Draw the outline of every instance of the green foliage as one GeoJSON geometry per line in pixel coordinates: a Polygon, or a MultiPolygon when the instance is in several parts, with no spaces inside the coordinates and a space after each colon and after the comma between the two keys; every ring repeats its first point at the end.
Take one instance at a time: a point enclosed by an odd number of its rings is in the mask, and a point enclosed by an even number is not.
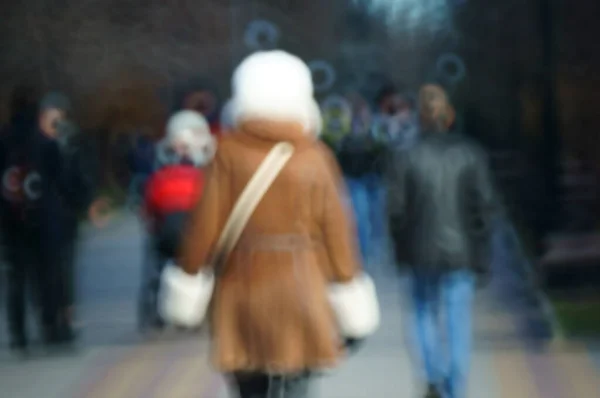
{"type": "Polygon", "coordinates": [[[575,299],[571,300],[565,299],[558,299],[552,300],[558,319],[567,335],[577,337],[595,337],[600,336],[600,297],[585,299],[575,299]]]}

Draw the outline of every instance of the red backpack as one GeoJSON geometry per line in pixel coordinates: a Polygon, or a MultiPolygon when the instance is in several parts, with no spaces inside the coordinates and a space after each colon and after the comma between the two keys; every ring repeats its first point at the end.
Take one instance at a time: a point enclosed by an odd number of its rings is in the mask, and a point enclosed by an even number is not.
{"type": "Polygon", "coordinates": [[[160,218],[171,212],[184,211],[189,211],[194,206],[201,196],[204,186],[204,172],[196,167],[188,165],[170,165],[161,169],[151,176],[146,186],[145,203],[145,209],[147,214],[154,218],[160,218]]]}
{"type": "Polygon", "coordinates": [[[201,196],[204,188],[204,174],[202,170],[189,165],[171,165],[161,169],[150,178],[146,187],[145,202],[144,206],[146,215],[152,220],[153,230],[159,250],[164,256],[171,257],[175,255],[189,214],[201,196]]]}

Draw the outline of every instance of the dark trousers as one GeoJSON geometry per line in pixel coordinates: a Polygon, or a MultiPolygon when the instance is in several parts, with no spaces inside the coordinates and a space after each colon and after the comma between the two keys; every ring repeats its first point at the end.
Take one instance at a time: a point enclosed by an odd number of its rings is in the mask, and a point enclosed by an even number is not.
{"type": "Polygon", "coordinates": [[[139,298],[138,326],[142,329],[149,327],[162,326],[162,321],[158,313],[158,297],[160,285],[160,277],[163,269],[168,259],[160,254],[157,249],[154,237],[150,236],[147,241],[143,258],[142,271],[139,298]]]}
{"type": "Polygon", "coordinates": [[[72,326],[75,315],[74,313],[75,301],[75,275],[76,263],[77,235],[74,233],[73,235],[69,234],[63,242],[60,247],[58,262],[56,269],[54,292],[55,297],[57,314],[55,328],[56,326],[57,339],[70,339],[73,334],[72,326]]]}
{"type": "Polygon", "coordinates": [[[78,226],[76,225],[70,225],[61,248],[60,271],[59,269],[60,277],[60,306],[64,309],[71,309],[75,304],[75,292],[76,268],[78,237],[78,226]]]}
{"type": "Polygon", "coordinates": [[[26,321],[26,313],[27,291],[30,290],[34,295],[35,301],[39,309],[43,332],[48,337],[57,320],[57,296],[56,291],[59,263],[59,251],[41,238],[40,234],[35,231],[25,231],[28,233],[22,233],[15,232],[8,240],[6,250],[6,257],[8,265],[7,286],[7,312],[10,336],[15,344],[26,344],[27,340],[26,321]]]}
{"type": "Polygon", "coordinates": [[[239,373],[231,375],[233,387],[237,393],[239,398],[310,398],[311,373],[306,372],[301,374],[287,375],[270,375],[262,373],[239,373]]]}

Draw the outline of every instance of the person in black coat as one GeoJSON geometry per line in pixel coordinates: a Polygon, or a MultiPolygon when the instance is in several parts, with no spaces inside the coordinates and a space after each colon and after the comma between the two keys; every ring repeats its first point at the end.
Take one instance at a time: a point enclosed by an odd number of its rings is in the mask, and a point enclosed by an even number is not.
{"type": "MultiPolygon", "coordinates": [[[[358,242],[363,261],[368,264],[371,256],[375,251],[373,245],[373,238],[377,233],[376,217],[380,204],[378,169],[378,161],[383,151],[383,147],[375,138],[371,132],[370,113],[364,112],[368,109],[364,100],[365,104],[356,105],[349,102],[346,97],[334,97],[338,104],[340,117],[336,120],[325,113],[324,124],[324,140],[332,149],[335,153],[346,183],[357,223],[358,242]],[[333,129],[334,135],[329,131],[333,129]],[[335,140],[330,138],[335,136],[335,140]]],[[[360,103],[361,98],[356,94],[355,102],[360,103]]]]}
{"type": "Polygon", "coordinates": [[[455,118],[445,92],[438,86],[429,85],[422,88],[420,95],[421,134],[417,144],[410,150],[394,152],[386,171],[388,188],[388,210],[389,224],[397,263],[407,266],[410,270],[412,286],[411,294],[414,305],[414,328],[417,345],[422,358],[429,387],[428,397],[464,397],[471,348],[471,308],[477,277],[486,275],[490,265],[491,236],[499,207],[484,150],[463,136],[447,133],[455,118]],[[440,309],[445,311],[444,331],[440,330],[440,309]],[[449,368],[442,367],[447,351],[450,355],[449,368]],[[448,337],[448,347],[442,349],[443,334],[448,337]]]}
{"type": "Polygon", "coordinates": [[[69,340],[74,338],[72,324],[74,316],[75,294],[75,264],[80,225],[82,221],[89,218],[93,222],[97,221],[90,214],[91,208],[96,202],[100,176],[100,168],[97,149],[95,144],[89,137],[82,133],[72,121],[64,119],[57,126],[57,135],[56,140],[59,146],[62,167],[59,182],[61,199],[60,203],[62,219],[62,223],[61,264],[60,276],[57,294],[59,299],[58,320],[61,338],[69,340]]]}
{"type": "Polygon", "coordinates": [[[39,305],[43,332],[46,339],[51,339],[57,311],[54,292],[54,275],[59,263],[55,248],[57,243],[48,210],[53,204],[52,193],[45,194],[48,187],[58,180],[57,174],[59,159],[58,148],[53,147],[47,139],[39,133],[37,126],[37,116],[38,104],[33,95],[27,92],[28,87],[16,90],[13,106],[11,121],[0,142],[0,167],[2,174],[2,195],[0,199],[1,218],[8,271],[8,285],[7,312],[12,349],[23,349],[27,348],[26,317],[26,290],[27,282],[34,282],[37,301],[39,305]]]}
{"type": "Polygon", "coordinates": [[[93,154],[75,150],[73,131],[68,128],[69,101],[62,94],[50,93],[38,104],[30,102],[20,104],[6,133],[0,143],[0,168],[3,178],[2,195],[0,199],[1,220],[9,268],[8,287],[8,313],[12,347],[23,351],[29,345],[25,325],[25,305],[27,280],[34,282],[36,296],[41,312],[43,335],[45,342],[52,345],[72,341],[74,337],[67,312],[73,301],[72,273],[68,271],[71,267],[67,256],[69,244],[74,241],[74,228],[78,212],[87,206],[94,183],[89,181],[95,173],[95,166],[88,164],[93,154]]]}

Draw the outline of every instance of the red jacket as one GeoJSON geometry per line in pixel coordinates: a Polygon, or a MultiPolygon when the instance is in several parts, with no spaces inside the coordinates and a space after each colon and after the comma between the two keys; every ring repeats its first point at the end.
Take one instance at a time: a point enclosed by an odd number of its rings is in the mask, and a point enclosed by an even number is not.
{"type": "Polygon", "coordinates": [[[204,188],[204,172],[196,167],[185,165],[171,165],[161,169],[151,176],[146,187],[144,209],[147,216],[154,221],[159,220],[169,213],[190,211],[200,198],[204,188]]]}

